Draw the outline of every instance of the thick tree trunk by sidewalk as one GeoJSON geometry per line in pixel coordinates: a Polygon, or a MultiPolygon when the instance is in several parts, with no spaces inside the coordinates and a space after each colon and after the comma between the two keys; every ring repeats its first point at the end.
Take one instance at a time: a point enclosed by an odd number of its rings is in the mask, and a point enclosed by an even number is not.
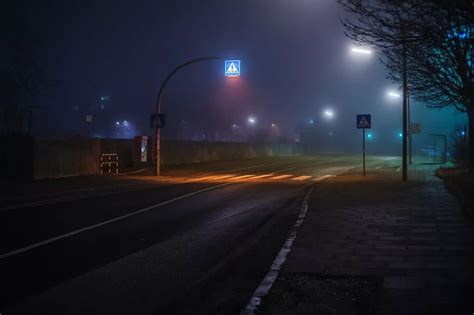
{"type": "Polygon", "coordinates": [[[468,111],[468,152],[468,166],[469,172],[473,177],[474,175],[474,145],[472,142],[474,138],[474,109],[468,111]]]}

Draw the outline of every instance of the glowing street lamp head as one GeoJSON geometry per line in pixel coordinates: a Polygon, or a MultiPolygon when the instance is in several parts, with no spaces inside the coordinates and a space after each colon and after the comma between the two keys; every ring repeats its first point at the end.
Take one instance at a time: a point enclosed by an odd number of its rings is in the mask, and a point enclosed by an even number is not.
{"type": "Polygon", "coordinates": [[[328,119],[330,119],[334,118],[334,113],[331,109],[327,109],[323,111],[323,116],[328,119]]]}
{"type": "Polygon", "coordinates": [[[271,125],[272,127],[276,127],[278,126],[274,123],[272,123],[271,125]]]}
{"type": "Polygon", "coordinates": [[[252,116],[248,117],[247,121],[250,125],[254,125],[256,122],[256,118],[252,116]]]}
{"type": "Polygon", "coordinates": [[[372,51],[368,49],[357,47],[352,47],[351,50],[352,53],[363,55],[371,55],[372,53],[372,51]]]}
{"type": "Polygon", "coordinates": [[[120,122],[118,121],[117,120],[115,124],[118,126],[120,125],[120,122]]]}
{"type": "Polygon", "coordinates": [[[389,91],[387,94],[388,97],[395,98],[399,98],[402,96],[398,93],[393,91],[389,91]]]}

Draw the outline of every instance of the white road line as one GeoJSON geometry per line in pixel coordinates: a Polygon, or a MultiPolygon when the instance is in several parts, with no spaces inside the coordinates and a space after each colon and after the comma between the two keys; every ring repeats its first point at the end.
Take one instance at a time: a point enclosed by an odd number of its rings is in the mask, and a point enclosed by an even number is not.
{"type": "Polygon", "coordinates": [[[381,166],[377,166],[375,169],[377,170],[381,168],[381,166]]]}
{"type": "Polygon", "coordinates": [[[0,254],[0,260],[37,248],[53,242],[73,236],[83,232],[91,230],[102,226],[122,220],[126,218],[134,216],[154,209],[171,203],[177,201],[205,192],[229,185],[235,184],[235,182],[230,182],[210,187],[174,198],[139,210],[133,212],[128,214],[124,215],[92,225],[87,227],[76,230],[30,245],[4,254],[0,254]]]}
{"type": "Polygon", "coordinates": [[[324,175],[313,179],[313,181],[318,182],[323,181],[323,180],[331,178],[336,177],[336,175],[324,175]]]}
{"type": "Polygon", "coordinates": [[[402,166],[401,166],[397,168],[396,172],[399,172],[400,171],[402,166]]]}
{"type": "Polygon", "coordinates": [[[151,167],[147,168],[145,168],[133,171],[131,172],[123,173],[119,174],[121,175],[135,174],[138,173],[143,172],[147,170],[151,169],[151,167]]]}
{"type": "Polygon", "coordinates": [[[304,176],[301,176],[297,177],[291,179],[297,181],[302,181],[307,180],[311,178],[312,178],[312,176],[302,175],[304,176]]]}
{"type": "Polygon", "coordinates": [[[287,239],[271,266],[269,271],[254,292],[250,300],[241,314],[255,314],[256,311],[262,300],[268,293],[277,278],[282,266],[285,262],[293,244],[296,238],[299,227],[301,226],[305,218],[308,207],[308,200],[314,188],[313,186],[306,194],[303,201],[299,215],[296,222],[291,230],[287,239]]]}
{"type": "MultiPolygon", "coordinates": [[[[263,298],[267,295],[278,276],[279,272],[286,261],[287,257],[296,238],[299,229],[305,219],[308,208],[308,204],[309,198],[314,188],[314,185],[306,194],[303,200],[300,213],[295,224],[290,232],[288,237],[277,256],[274,260],[270,269],[253,294],[245,308],[241,313],[243,315],[253,315],[257,310],[263,298]]],[[[326,179],[331,179],[336,177],[336,175],[326,175],[316,178],[321,180],[326,179]]],[[[342,174],[356,167],[349,167],[337,173],[342,174]]]]}
{"type": "Polygon", "coordinates": [[[346,168],[345,168],[342,170],[336,173],[336,175],[339,175],[351,170],[357,167],[348,167],[346,168]]]}

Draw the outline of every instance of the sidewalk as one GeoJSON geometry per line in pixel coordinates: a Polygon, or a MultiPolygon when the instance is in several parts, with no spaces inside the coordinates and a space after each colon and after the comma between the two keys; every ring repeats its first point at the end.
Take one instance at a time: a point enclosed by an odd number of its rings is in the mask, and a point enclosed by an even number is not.
{"type": "Polygon", "coordinates": [[[269,294],[263,301],[260,313],[283,313],[360,314],[472,314],[474,310],[474,225],[463,213],[454,197],[447,192],[442,181],[433,176],[435,167],[426,165],[415,165],[410,171],[410,182],[402,182],[400,173],[390,170],[371,172],[365,178],[355,173],[340,176],[316,187],[310,199],[308,213],[282,271],[269,294]],[[328,293],[333,298],[333,302],[327,300],[328,293]],[[310,288],[310,292],[305,292],[303,287],[310,288]],[[309,309],[306,304],[314,304],[309,309]],[[316,304],[313,299],[320,299],[316,304]]]}

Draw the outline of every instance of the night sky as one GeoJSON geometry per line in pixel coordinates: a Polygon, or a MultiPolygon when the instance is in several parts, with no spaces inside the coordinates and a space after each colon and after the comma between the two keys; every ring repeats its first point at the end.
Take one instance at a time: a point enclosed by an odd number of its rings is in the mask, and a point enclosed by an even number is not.
{"type": "MultiPolygon", "coordinates": [[[[350,52],[351,42],[344,35],[338,17],[342,14],[336,0],[250,0],[232,1],[212,0],[129,1],[67,1],[35,2],[30,13],[30,20],[41,43],[38,60],[45,66],[47,78],[56,82],[31,103],[36,107],[33,127],[37,135],[93,134],[97,136],[119,136],[113,122],[126,120],[135,134],[152,134],[149,124],[149,116],[154,110],[157,92],[162,81],[176,65],[197,57],[219,56],[242,60],[241,77],[235,81],[224,78],[224,61],[210,61],[193,65],[177,74],[169,83],[163,97],[162,110],[168,116],[168,126],[164,131],[165,138],[179,138],[185,128],[195,134],[205,133],[218,139],[231,129],[233,124],[246,129],[246,118],[253,114],[257,120],[256,128],[268,128],[274,122],[281,128],[281,133],[293,139],[313,119],[317,127],[339,136],[337,142],[341,151],[360,145],[360,133],[355,128],[355,113],[372,113],[374,143],[394,144],[392,148],[399,149],[396,135],[401,129],[401,100],[389,100],[386,96],[387,90],[399,88],[386,79],[386,73],[375,52],[372,56],[355,56],[350,52]],[[324,121],[322,111],[326,108],[334,109],[335,115],[333,121],[324,121]],[[94,114],[94,126],[88,127],[84,118],[87,113],[94,114]],[[100,96],[109,96],[110,100],[100,102],[100,96]]],[[[423,123],[425,134],[451,131],[457,125],[464,123],[464,116],[451,110],[435,111],[425,109],[422,104],[413,103],[413,120],[423,123]]]]}

